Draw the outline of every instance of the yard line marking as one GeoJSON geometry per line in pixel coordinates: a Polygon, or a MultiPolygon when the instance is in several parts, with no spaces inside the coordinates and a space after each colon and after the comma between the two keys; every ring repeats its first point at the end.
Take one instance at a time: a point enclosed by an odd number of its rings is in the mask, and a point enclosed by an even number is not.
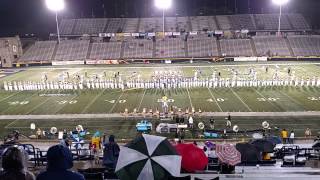
{"type": "MultiPolygon", "coordinates": [[[[186,88],[189,99],[189,100],[191,107],[191,108],[195,108],[194,107],[192,103],[191,96],[190,98],[189,88],[188,87],[186,88]]],[[[184,76],[184,72],[182,70],[182,72],[184,76]]]]}
{"type": "MultiPolygon", "coordinates": [[[[257,92],[256,88],[253,88],[257,94],[266,99],[267,99],[265,96],[258,91],[257,92]]],[[[280,107],[278,107],[271,102],[267,100],[267,102],[277,109],[279,108],[283,109],[280,107]]]]}
{"type": "MultiPolygon", "coordinates": [[[[217,105],[220,111],[223,112],[224,112],[221,107],[218,103],[215,97],[211,91],[209,87],[207,87],[208,90],[211,96],[217,105]]],[[[203,79],[203,75],[201,74],[200,75],[203,79]]],[[[212,67],[209,68],[212,70],[212,67]]]]}
{"type": "Polygon", "coordinates": [[[123,96],[124,92],[124,90],[118,98],[116,102],[115,104],[114,102],[114,104],[110,110],[109,112],[110,114],[118,103],[121,97],[123,96]]]}
{"type": "Polygon", "coordinates": [[[82,114],[87,111],[90,106],[104,93],[106,89],[104,89],[104,90],[99,93],[99,94],[95,96],[95,98],[90,101],[81,112],[81,114],[82,114]]]}
{"type": "Polygon", "coordinates": [[[298,101],[294,99],[290,96],[280,91],[279,92],[284,95],[296,104],[297,104],[303,108],[303,110],[305,110],[304,105],[299,102],[298,101]]]}
{"type": "MultiPolygon", "coordinates": [[[[20,120],[18,119],[17,119],[13,121],[4,127],[6,129],[10,128],[10,126],[20,120]]],[[[15,128],[17,127],[13,127],[11,128],[15,128]]]]}
{"type": "Polygon", "coordinates": [[[252,112],[252,109],[243,101],[235,91],[231,88],[228,89],[231,89],[232,93],[245,105],[248,110],[252,112]]]}
{"type": "MultiPolygon", "coordinates": [[[[68,105],[67,103],[65,104],[59,108],[58,107],[58,111],[57,109],[53,114],[57,114],[57,112],[58,112],[64,108],[64,107],[68,105]]],[[[78,98],[78,95],[76,95],[73,97],[68,101],[73,101],[77,96],[78,98]]],[[[60,91],[59,90],[59,92],[60,92],[60,91]]]]}
{"type": "MultiPolygon", "coordinates": [[[[158,90],[156,87],[155,93],[153,95],[152,99],[155,98],[155,102],[157,103],[153,104],[152,105],[152,110],[155,109],[157,109],[158,105],[158,100],[157,102],[158,99],[157,94],[158,90]]],[[[153,90],[152,89],[152,91],[153,91],[153,90]]],[[[151,106],[151,105],[150,104],[150,106],[151,106]]]]}
{"type": "Polygon", "coordinates": [[[54,97],[49,97],[51,98],[48,98],[44,101],[41,103],[37,105],[29,111],[25,114],[29,114],[35,110],[39,107],[46,103],[47,102],[54,97]]]}
{"type": "Polygon", "coordinates": [[[211,96],[214,100],[221,112],[224,112],[221,107],[217,101],[215,97],[211,91],[211,89],[209,88],[207,88],[211,96]]]}
{"type": "MultiPolygon", "coordinates": [[[[34,92],[33,95],[23,99],[22,101],[25,101],[30,99],[36,95],[38,95],[39,92],[38,92],[34,92]]],[[[8,106],[10,107],[6,109],[2,112],[0,112],[0,114],[3,114],[9,110],[9,109],[14,108],[16,107],[11,106],[13,107],[8,106]]],[[[40,92],[43,92],[42,89],[40,92]]],[[[47,92],[47,91],[43,91],[45,92],[47,92]]]]}
{"type": "Polygon", "coordinates": [[[146,93],[146,89],[145,89],[142,97],[139,104],[137,111],[139,112],[142,102],[146,93]]]}
{"type": "Polygon", "coordinates": [[[0,102],[1,102],[14,96],[22,92],[23,91],[18,91],[20,92],[17,92],[6,97],[0,100],[0,102]]]}
{"type": "Polygon", "coordinates": [[[187,88],[187,92],[189,99],[191,107],[191,108],[195,108],[194,107],[192,103],[191,96],[190,98],[189,90],[188,89],[190,88],[187,88]]]}

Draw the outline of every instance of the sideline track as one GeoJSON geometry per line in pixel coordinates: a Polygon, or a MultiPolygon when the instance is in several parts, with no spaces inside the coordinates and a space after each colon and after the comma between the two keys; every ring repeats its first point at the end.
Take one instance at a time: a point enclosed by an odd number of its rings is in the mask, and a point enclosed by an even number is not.
{"type": "MultiPolygon", "coordinates": [[[[30,119],[35,120],[39,120],[44,119],[42,120],[55,119],[89,119],[96,118],[94,119],[105,118],[141,118],[152,117],[152,115],[148,114],[143,114],[129,115],[131,114],[126,115],[118,113],[114,113],[110,114],[69,114],[47,115],[0,115],[0,120],[18,120],[16,119],[22,120],[26,120],[30,119]]],[[[305,117],[320,116],[320,111],[301,111],[299,112],[204,112],[200,114],[196,112],[194,116],[211,117],[223,117],[228,116],[229,113],[230,113],[231,116],[240,117],[295,117],[300,116],[305,117]]]]}

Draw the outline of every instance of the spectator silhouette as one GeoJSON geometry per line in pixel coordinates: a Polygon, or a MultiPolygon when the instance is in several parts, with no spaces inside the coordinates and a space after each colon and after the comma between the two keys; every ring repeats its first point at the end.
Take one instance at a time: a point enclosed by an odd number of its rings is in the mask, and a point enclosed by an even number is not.
{"type": "Polygon", "coordinates": [[[69,149],[61,145],[56,145],[51,147],[50,147],[47,153],[47,162],[48,160],[47,170],[41,173],[37,176],[37,180],[84,180],[84,178],[81,174],[67,170],[73,167],[73,162],[72,155],[69,149]]]}
{"type": "Polygon", "coordinates": [[[110,135],[109,140],[109,142],[104,145],[103,162],[104,165],[108,168],[112,170],[115,169],[119,154],[120,150],[120,149],[118,145],[115,141],[115,139],[114,135],[110,135]]]}
{"type": "Polygon", "coordinates": [[[26,157],[24,152],[16,147],[12,146],[5,150],[2,155],[2,165],[3,171],[0,172],[0,179],[3,180],[35,180],[35,176],[30,172],[28,171],[26,166],[27,164],[27,157],[26,157]]]}

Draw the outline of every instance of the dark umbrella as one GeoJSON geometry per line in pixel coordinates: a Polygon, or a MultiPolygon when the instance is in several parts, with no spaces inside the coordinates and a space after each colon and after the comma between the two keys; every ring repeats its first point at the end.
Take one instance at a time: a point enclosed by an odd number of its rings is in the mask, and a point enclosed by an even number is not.
{"type": "Polygon", "coordinates": [[[313,149],[320,149],[320,141],[315,141],[312,146],[313,149]]]}
{"type": "Polygon", "coordinates": [[[282,140],[277,136],[269,136],[271,137],[267,137],[266,140],[270,141],[275,145],[283,143],[282,142],[282,140]]]}
{"type": "Polygon", "coordinates": [[[257,139],[255,140],[254,140],[250,143],[253,145],[261,152],[265,152],[268,153],[273,152],[275,146],[276,145],[272,143],[272,142],[265,139],[257,139]]]}
{"type": "Polygon", "coordinates": [[[241,154],[241,162],[244,163],[256,163],[261,160],[261,156],[259,150],[253,145],[249,143],[238,143],[237,145],[236,143],[236,148],[241,154]]]}
{"type": "Polygon", "coordinates": [[[181,156],[178,155],[175,149],[169,142],[165,137],[154,136],[152,135],[143,134],[132,141],[125,146],[120,146],[120,152],[116,168],[116,172],[117,176],[121,179],[125,179],[132,180],[130,179],[140,180],[167,179],[172,176],[180,176],[181,162],[181,156]]]}

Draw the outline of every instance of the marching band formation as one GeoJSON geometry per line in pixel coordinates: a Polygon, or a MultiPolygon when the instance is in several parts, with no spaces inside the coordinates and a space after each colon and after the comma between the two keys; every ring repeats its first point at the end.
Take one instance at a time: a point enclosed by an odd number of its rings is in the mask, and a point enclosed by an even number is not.
{"type": "Polygon", "coordinates": [[[200,71],[195,71],[193,77],[184,77],[180,71],[155,71],[152,76],[151,80],[145,80],[141,79],[141,75],[135,75],[124,80],[118,71],[113,78],[105,79],[106,75],[100,77],[96,75],[91,78],[84,78],[88,75],[82,76],[76,75],[70,80],[68,71],[59,76],[59,81],[48,81],[48,78],[46,74],[43,75],[40,82],[20,81],[4,82],[3,87],[4,91],[25,91],[48,90],[67,90],[100,89],[130,89],[134,88],[139,89],[164,89],[187,88],[197,88],[201,87],[205,88],[238,87],[256,87],[279,86],[320,86],[320,78],[318,77],[309,78],[305,79],[296,77],[291,75],[284,79],[279,78],[277,71],[274,75],[272,79],[264,80],[257,79],[257,72],[251,69],[246,79],[238,77],[237,72],[235,71],[232,78],[221,78],[220,72],[216,73],[213,73],[211,77],[199,77],[200,71]]]}

